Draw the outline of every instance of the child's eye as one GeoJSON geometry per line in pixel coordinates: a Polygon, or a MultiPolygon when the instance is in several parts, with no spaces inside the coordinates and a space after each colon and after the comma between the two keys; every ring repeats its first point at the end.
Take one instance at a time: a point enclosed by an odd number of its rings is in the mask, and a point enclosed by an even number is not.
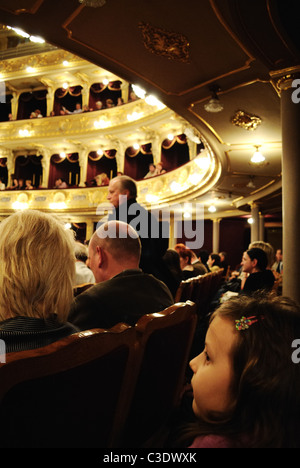
{"type": "Polygon", "coordinates": [[[205,351],[204,350],[205,360],[206,362],[210,362],[210,358],[207,352],[205,351]]]}

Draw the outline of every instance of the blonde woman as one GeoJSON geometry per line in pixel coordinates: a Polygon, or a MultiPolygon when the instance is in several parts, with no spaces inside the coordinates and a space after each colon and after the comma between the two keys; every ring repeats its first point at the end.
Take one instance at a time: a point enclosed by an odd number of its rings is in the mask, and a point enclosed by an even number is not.
{"type": "Polygon", "coordinates": [[[4,340],[7,352],[18,351],[42,347],[77,331],[75,327],[67,322],[68,313],[73,297],[73,285],[75,274],[74,239],[71,231],[65,229],[62,223],[52,216],[38,211],[27,210],[15,213],[0,223],[0,339],[4,340]]]}

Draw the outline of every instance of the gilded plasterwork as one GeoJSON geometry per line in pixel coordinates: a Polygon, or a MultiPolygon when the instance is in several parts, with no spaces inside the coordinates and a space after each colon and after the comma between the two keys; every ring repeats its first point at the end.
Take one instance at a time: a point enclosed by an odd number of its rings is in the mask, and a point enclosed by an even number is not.
{"type": "Polygon", "coordinates": [[[231,123],[234,125],[249,131],[253,131],[254,130],[261,124],[262,120],[258,117],[254,115],[249,114],[243,111],[237,111],[233,118],[231,119],[231,123]]]}
{"type": "Polygon", "coordinates": [[[187,37],[179,33],[172,32],[159,28],[153,26],[147,23],[140,22],[139,26],[142,31],[143,37],[143,43],[147,50],[154,54],[158,55],[163,56],[171,60],[174,60],[182,62],[189,62],[189,47],[190,45],[187,37]]]}

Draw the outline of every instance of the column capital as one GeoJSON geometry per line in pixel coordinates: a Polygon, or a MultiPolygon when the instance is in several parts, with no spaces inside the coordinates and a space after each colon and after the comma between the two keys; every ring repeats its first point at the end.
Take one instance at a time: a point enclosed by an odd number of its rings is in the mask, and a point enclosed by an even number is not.
{"type": "Polygon", "coordinates": [[[292,84],[295,79],[300,78],[300,66],[293,66],[295,67],[291,67],[284,69],[270,72],[270,75],[272,80],[276,87],[277,91],[281,94],[281,92],[289,89],[292,87],[292,84]]]}

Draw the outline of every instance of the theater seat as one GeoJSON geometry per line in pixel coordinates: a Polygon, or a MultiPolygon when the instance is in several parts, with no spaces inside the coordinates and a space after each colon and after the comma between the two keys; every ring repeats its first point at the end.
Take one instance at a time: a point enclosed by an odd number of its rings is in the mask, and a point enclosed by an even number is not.
{"type": "Polygon", "coordinates": [[[137,382],[122,442],[122,447],[161,447],[165,427],[175,408],[179,405],[181,393],[183,389],[190,350],[194,335],[197,319],[194,303],[188,301],[184,303],[177,303],[161,312],[143,316],[136,324],[136,328],[142,360],[137,382]]]}
{"type": "Polygon", "coordinates": [[[5,363],[0,365],[0,446],[12,448],[100,448],[113,447],[117,442],[119,433],[122,429],[129,405],[128,395],[130,391],[134,369],[136,346],[136,330],[124,324],[120,324],[109,331],[99,329],[77,333],[45,347],[34,350],[7,354],[5,363]]]}

